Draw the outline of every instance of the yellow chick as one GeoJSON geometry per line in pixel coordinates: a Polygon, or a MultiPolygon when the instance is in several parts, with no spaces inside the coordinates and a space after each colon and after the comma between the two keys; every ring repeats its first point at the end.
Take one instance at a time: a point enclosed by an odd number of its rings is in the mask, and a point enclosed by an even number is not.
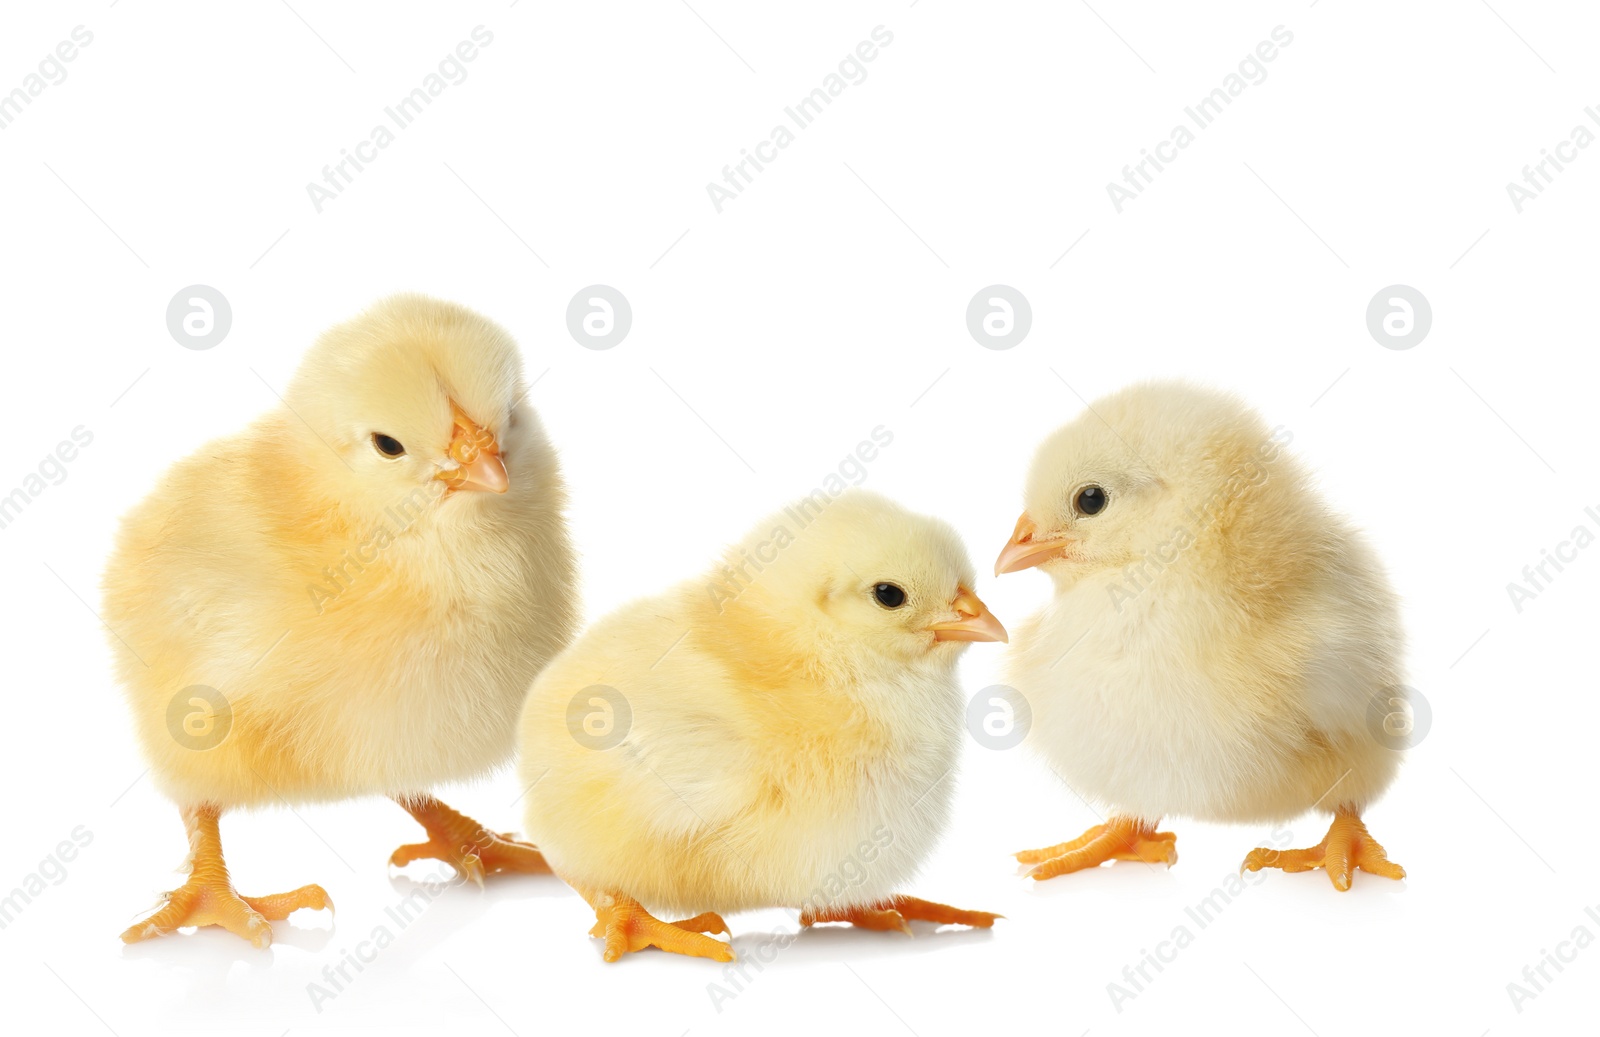
{"type": "Polygon", "coordinates": [[[1173,381],[1135,385],[1096,403],[1041,444],[1027,479],[1024,512],[996,565],[996,574],[1038,566],[1054,581],[1055,598],[1021,627],[1007,657],[1007,678],[1032,707],[1031,744],[1077,792],[1112,808],[1108,821],[1070,842],[1017,855],[1040,880],[1118,859],[1175,863],[1175,835],[1155,830],[1161,816],[1178,815],[1220,822],[1281,823],[1318,807],[1334,816],[1324,842],[1308,850],[1252,850],[1243,867],[1301,871],[1323,867],[1337,890],[1347,890],[1355,868],[1399,880],[1405,873],[1367,832],[1360,815],[1392,783],[1401,757],[1381,723],[1405,702],[1401,679],[1402,636],[1396,599],[1367,540],[1321,501],[1302,466],[1284,450],[1292,434],[1273,428],[1231,395],[1173,381]]]}
{"type": "Polygon", "coordinates": [[[864,490],[849,490],[832,500],[819,491],[763,521],[706,574],[622,608],[595,624],[534,681],[521,718],[521,750],[527,826],[556,873],[580,892],[595,910],[607,962],[647,946],[722,961],[733,960],[729,945],[704,934],[729,932],[719,913],[767,907],[799,908],[802,923],[835,922],[909,932],[908,920],[989,927],[998,916],[900,896],[945,825],[963,726],[963,700],[954,669],[965,642],[1005,640],[1005,630],[972,591],[975,573],[953,529],[864,490]],[[662,922],[648,911],[703,912],[680,922],[662,922]]]}
{"type": "Polygon", "coordinates": [[[217,817],[233,808],[330,800],[379,793],[392,796],[426,828],[430,841],[397,849],[392,863],[437,856],[480,882],[485,872],[548,870],[533,846],[491,833],[426,794],[437,783],[481,776],[511,757],[522,696],[537,671],[569,641],[576,627],[575,562],[563,519],[564,491],[554,452],[528,404],[516,345],[504,330],[461,306],[403,294],[324,334],[307,354],[278,407],[236,435],[214,441],[169,469],[152,493],[125,518],[104,577],[105,615],[138,737],[157,787],[179,805],[190,838],[189,879],[152,915],[122,933],[129,943],[190,926],[219,925],[263,948],[271,942],[270,920],[330,903],[318,885],[268,897],[242,897],[233,890],[221,852],[217,817]]]}

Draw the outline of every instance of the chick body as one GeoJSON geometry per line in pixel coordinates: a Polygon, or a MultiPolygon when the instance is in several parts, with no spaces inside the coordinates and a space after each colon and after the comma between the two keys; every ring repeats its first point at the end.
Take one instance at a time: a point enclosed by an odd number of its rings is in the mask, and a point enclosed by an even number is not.
{"type": "MultiPolygon", "coordinates": [[[[331,425],[314,432],[287,405],[175,465],[123,524],[105,579],[106,620],[117,632],[119,672],[156,785],[175,801],[241,805],[415,791],[443,781],[475,777],[510,759],[522,694],[535,671],[569,640],[576,621],[575,566],[562,514],[564,492],[555,457],[530,407],[519,402],[515,350],[503,331],[459,307],[404,296],[324,338],[296,384],[320,394],[343,386],[301,386],[306,376],[334,378],[355,363],[352,353],[376,352],[376,363],[428,365],[438,378],[424,416],[449,434],[441,402],[452,391],[498,428],[516,477],[502,496],[456,493],[443,500],[428,483],[411,478],[369,489],[353,502],[339,484],[358,483],[367,472],[345,468],[341,454],[370,451],[362,431],[331,425]],[[168,702],[190,684],[217,689],[231,708],[231,731],[216,748],[196,752],[175,738],[169,725],[168,702]],[[495,376],[445,390],[455,372],[487,367],[495,376]]],[[[410,385],[418,371],[378,372],[362,392],[380,395],[385,377],[410,385]]]]}

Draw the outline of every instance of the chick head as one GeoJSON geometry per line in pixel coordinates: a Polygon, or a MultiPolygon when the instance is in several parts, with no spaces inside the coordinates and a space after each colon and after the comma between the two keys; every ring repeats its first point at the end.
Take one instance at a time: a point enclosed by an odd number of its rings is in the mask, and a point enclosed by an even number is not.
{"type": "Polygon", "coordinates": [[[996,563],[996,574],[1038,566],[1062,586],[1096,572],[1121,568],[1152,555],[1163,558],[1205,537],[1229,530],[1232,520],[1266,481],[1282,440],[1246,404],[1230,394],[1179,381],[1155,381],[1132,385],[1095,403],[1040,444],[1025,484],[1025,509],[996,563]]]}
{"type": "Polygon", "coordinates": [[[778,630],[800,655],[917,666],[950,667],[967,641],[1007,641],[1006,630],[973,592],[975,570],[957,533],[945,522],[912,512],[876,493],[851,488],[832,500],[819,492],[784,509],[727,552],[725,564],[713,572],[713,598],[720,610],[759,616],[765,628],[778,630]],[[717,602],[719,588],[732,594],[717,602]]]}
{"type": "Polygon", "coordinates": [[[489,501],[506,492],[518,475],[518,460],[549,449],[529,407],[522,403],[522,368],[516,345],[505,330],[462,306],[407,293],[383,300],[361,315],[326,332],[308,352],[283,399],[292,416],[285,427],[305,442],[300,444],[308,468],[334,500],[374,518],[391,509],[407,511],[419,504],[448,502],[450,506],[422,511],[456,514],[494,505],[489,501]]]}

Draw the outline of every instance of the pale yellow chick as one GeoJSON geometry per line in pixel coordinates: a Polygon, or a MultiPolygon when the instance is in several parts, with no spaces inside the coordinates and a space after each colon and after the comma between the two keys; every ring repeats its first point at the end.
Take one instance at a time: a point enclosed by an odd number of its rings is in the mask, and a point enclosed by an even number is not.
{"type": "Polygon", "coordinates": [[[104,578],[105,616],[138,736],[156,786],[179,805],[189,832],[191,877],[155,914],[122,934],[130,942],[186,927],[217,923],[263,947],[271,941],[270,921],[328,901],[317,885],[267,898],[239,898],[221,858],[217,816],[232,808],[393,795],[428,830],[430,841],[396,850],[394,863],[439,856],[475,879],[496,870],[545,870],[532,846],[494,835],[425,794],[435,784],[480,776],[510,759],[522,697],[534,675],[570,638],[576,626],[575,564],[563,517],[564,491],[554,453],[528,404],[516,345],[503,329],[458,305],[405,294],[325,333],[307,354],[279,406],[236,435],[214,441],[171,468],[148,498],[125,518],[104,578]]]}
{"type": "Polygon", "coordinates": [[[1007,656],[1008,680],[1032,706],[1030,743],[1077,792],[1112,809],[1111,818],[1074,841],[1017,855],[1039,880],[1117,859],[1175,863],[1175,835],[1155,830],[1161,816],[1178,815],[1220,822],[1280,823],[1317,808],[1335,816],[1325,841],[1310,850],[1255,849],[1244,865],[1300,871],[1323,866],[1337,889],[1348,889],[1355,868],[1398,879],[1404,876],[1359,819],[1394,779],[1401,755],[1392,720],[1406,709],[1401,669],[1402,636],[1395,597],[1366,538],[1323,503],[1302,467],[1285,449],[1293,434],[1273,428],[1233,396],[1175,381],[1135,385],[1098,402],[1041,444],[1027,480],[1025,511],[995,568],[998,573],[1038,566],[1056,585],[1053,601],[1021,626],[1007,656]]]}
{"type": "Polygon", "coordinates": [[[820,491],[768,518],[706,574],[616,611],[594,625],[533,682],[520,725],[527,828],[555,870],[593,905],[606,961],[646,946],[725,961],[733,957],[729,945],[702,934],[728,931],[718,913],[767,907],[798,908],[805,924],[821,921],[908,931],[908,919],[989,927],[998,915],[963,911],[901,895],[946,822],[963,726],[963,699],[954,667],[966,640],[1005,640],[1005,631],[972,592],[975,573],[952,529],[865,491],[851,490],[832,500],[820,491]],[[703,913],[677,924],[660,921],[649,912],[703,913]]]}

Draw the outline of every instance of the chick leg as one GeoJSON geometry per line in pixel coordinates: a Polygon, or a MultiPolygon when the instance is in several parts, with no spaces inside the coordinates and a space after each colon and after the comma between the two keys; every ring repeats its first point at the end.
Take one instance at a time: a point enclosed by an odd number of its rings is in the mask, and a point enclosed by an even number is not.
{"type": "Polygon", "coordinates": [[[1038,850],[1023,851],[1014,855],[1021,863],[1038,865],[1029,872],[1031,878],[1041,880],[1099,865],[1111,860],[1132,860],[1173,865],[1177,860],[1174,833],[1156,831],[1155,824],[1122,817],[1112,817],[1108,822],[1091,828],[1075,840],[1038,850]]]}
{"type": "Polygon", "coordinates": [[[307,885],[288,893],[257,897],[242,897],[234,890],[221,851],[218,807],[202,806],[182,811],[190,843],[189,878],[182,887],[165,894],[163,905],[149,917],[124,931],[120,939],[129,944],[176,931],[181,927],[219,925],[262,949],[272,944],[271,921],[283,920],[297,908],[332,909],[332,900],[319,885],[307,885]]]}
{"type": "Polygon", "coordinates": [[[451,864],[459,874],[482,887],[485,875],[504,872],[547,873],[551,870],[535,846],[517,839],[511,833],[495,834],[431,796],[396,797],[396,802],[425,828],[431,838],[425,843],[403,845],[391,855],[390,864],[400,867],[419,859],[439,859],[451,864]]]}
{"type": "Polygon", "coordinates": [[[734,960],[733,952],[727,944],[702,934],[712,933],[731,934],[720,915],[708,912],[683,921],[668,923],[653,917],[634,899],[618,892],[597,893],[578,890],[595,910],[597,921],[590,931],[591,936],[603,938],[605,942],[603,957],[606,962],[616,962],[624,954],[653,946],[669,952],[727,962],[734,960]]]}
{"type": "Polygon", "coordinates": [[[910,921],[919,920],[945,924],[955,924],[978,928],[990,928],[1001,915],[987,912],[964,910],[907,896],[895,896],[878,908],[858,907],[836,908],[828,907],[816,912],[808,908],[802,910],[800,924],[805,928],[817,923],[842,922],[861,928],[878,931],[897,930],[911,935],[910,921]]]}
{"type": "Polygon", "coordinates": [[[1404,868],[1388,859],[1383,846],[1373,839],[1355,810],[1340,807],[1322,843],[1308,849],[1280,851],[1268,848],[1256,848],[1249,853],[1241,866],[1255,872],[1267,867],[1278,867],[1287,872],[1299,872],[1323,867],[1337,891],[1348,891],[1355,869],[1398,880],[1406,876],[1404,868]]]}

